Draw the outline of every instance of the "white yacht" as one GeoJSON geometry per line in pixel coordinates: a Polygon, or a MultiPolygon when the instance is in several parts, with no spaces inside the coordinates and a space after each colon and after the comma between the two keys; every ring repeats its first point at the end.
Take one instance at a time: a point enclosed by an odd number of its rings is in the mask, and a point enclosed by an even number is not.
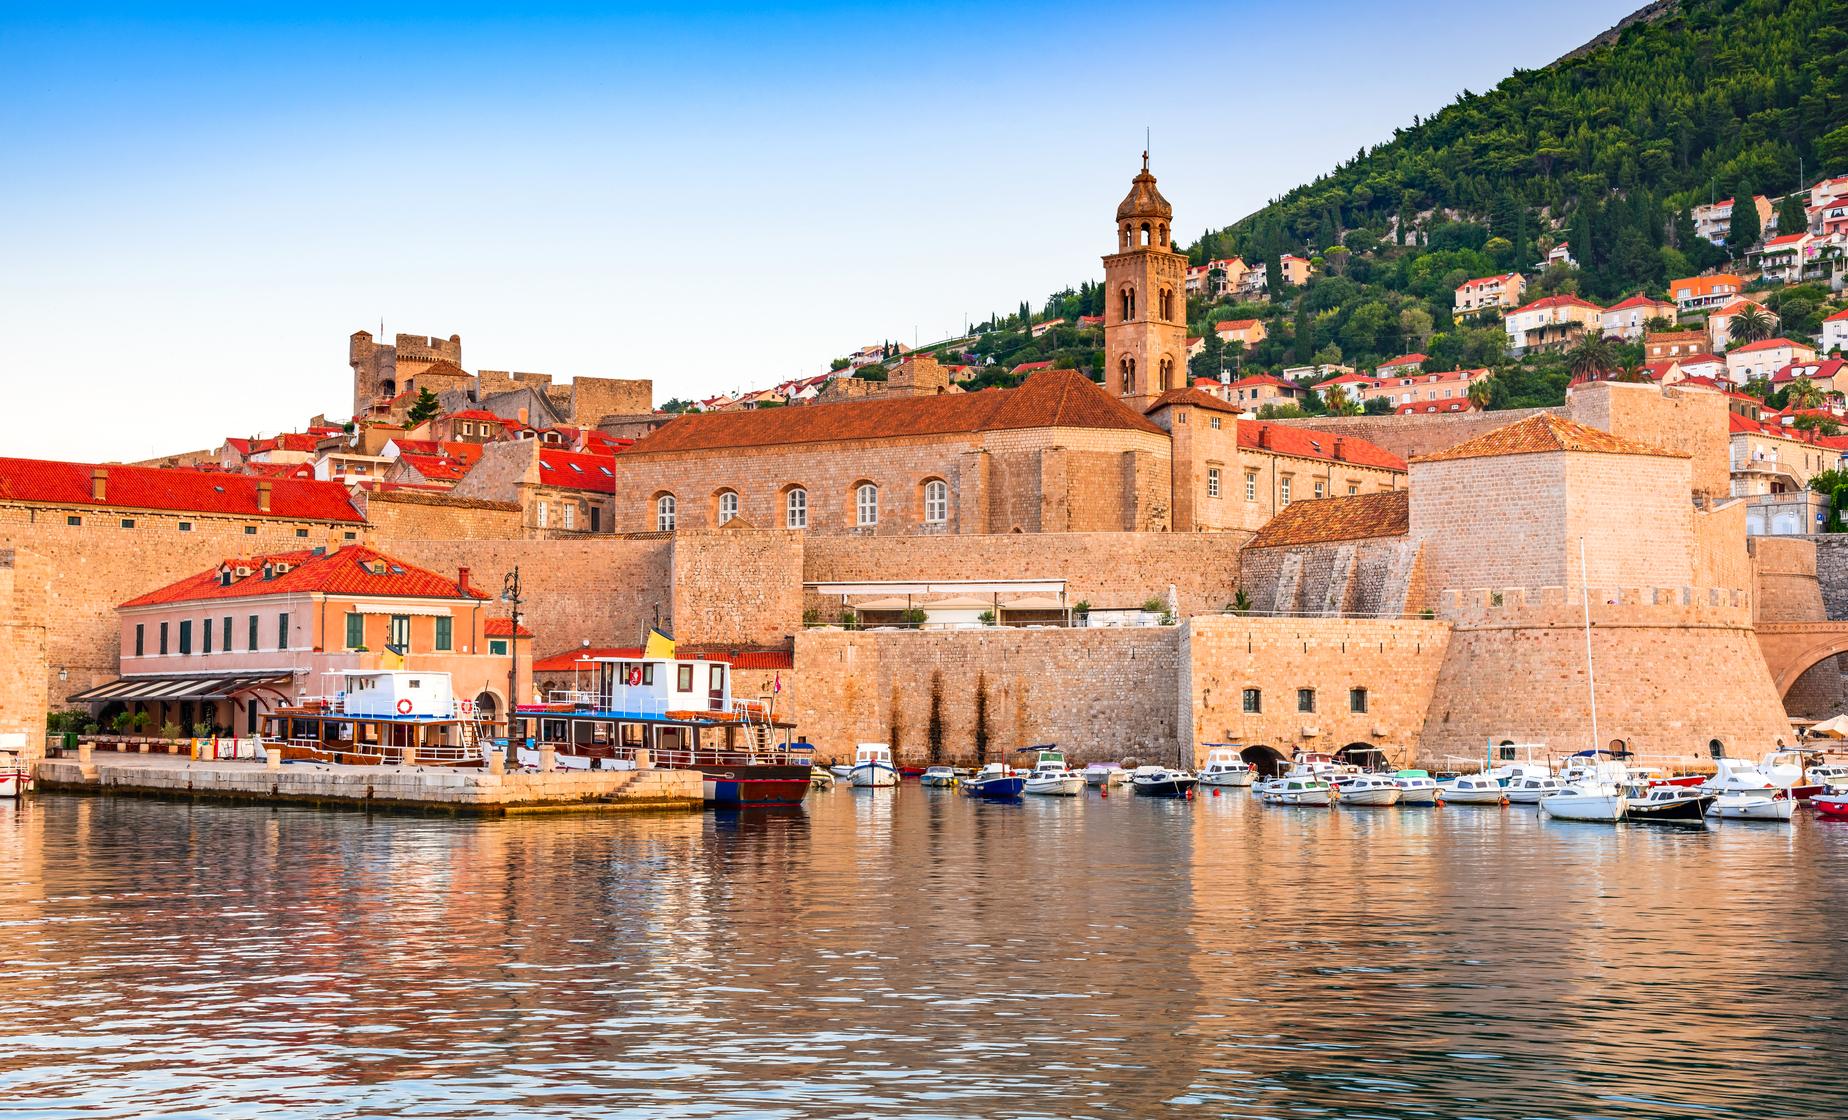
{"type": "Polygon", "coordinates": [[[1248,787],[1253,784],[1255,773],[1249,764],[1243,761],[1236,749],[1215,744],[1208,744],[1209,750],[1205,763],[1198,775],[1201,785],[1224,787],[1248,787]]]}
{"type": "Polygon", "coordinates": [[[1509,804],[1533,805],[1565,788],[1569,783],[1548,773],[1525,769],[1508,780],[1502,789],[1509,804]]]}
{"type": "Polygon", "coordinates": [[[1398,804],[1403,793],[1390,776],[1380,774],[1361,773],[1344,775],[1332,782],[1336,802],[1342,806],[1365,807],[1384,807],[1398,804]]]}
{"type": "Polygon", "coordinates": [[[1314,775],[1294,773],[1265,783],[1258,796],[1265,804],[1288,806],[1308,806],[1325,807],[1331,804],[1332,788],[1329,783],[1314,775]]]}
{"type": "Polygon", "coordinates": [[[1420,769],[1406,769],[1395,772],[1392,780],[1401,792],[1400,804],[1407,806],[1430,806],[1438,803],[1440,788],[1438,783],[1427,771],[1420,769]]]}
{"type": "Polygon", "coordinates": [[[1085,775],[1068,768],[1063,753],[1052,746],[1022,748],[1022,753],[1032,753],[1034,757],[1031,771],[1026,774],[1024,793],[1046,796],[1061,796],[1074,797],[1082,794],[1085,788],[1085,775]]]}
{"type": "Polygon", "coordinates": [[[1439,784],[1439,796],[1445,805],[1453,804],[1501,805],[1506,803],[1506,790],[1496,778],[1488,774],[1462,775],[1439,784]]]}
{"type": "Polygon", "coordinates": [[[861,743],[856,746],[855,759],[850,771],[852,784],[856,787],[889,787],[898,785],[899,775],[894,763],[890,746],[883,743],[861,743]]]}
{"type": "Polygon", "coordinates": [[[1798,802],[1792,799],[1775,797],[1768,792],[1754,793],[1743,789],[1719,793],[1707,811],[1710,816],[1723,820],[1791,821],[1798,802]]]}
{"type": "Polygon", "coordinates": [[[1623,819],[1628,804],[1624,791],[1628,773],[1621,763],[1607,761],[1598,763],[1595,770],[1576,781],[1559,787],[1541,796],[1538,801],[1541,815],[1562,820],[1612,823],[1623,819]]]}
{"type": "Polygon", "coordinates": [[[1848,791],[1848,765],[1828,763],[1813,765],[1808,768],[1808,778],[1811,784],[1820,785],[1828,792],[1839,792],[1848,791]]]}

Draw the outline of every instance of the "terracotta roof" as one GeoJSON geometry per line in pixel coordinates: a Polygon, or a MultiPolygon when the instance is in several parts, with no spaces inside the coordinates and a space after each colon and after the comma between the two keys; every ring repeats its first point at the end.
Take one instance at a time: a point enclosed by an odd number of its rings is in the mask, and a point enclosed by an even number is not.
{"type": "Polygon", "coordinates": [[[1266,523],[1246,545],[1248,549],[1291,546],[1379,537],[1405,536],[1409,531],[1409,491],[1400,489],[1369,494],[1325,498],[1293,502],[1266,523]]]}
{"type": "MultiPolygon", "coordinates": [[[[509,637],[513,632],[514,628],[511,618],[503,617],[490,617],[483,623],[483,636],[488,637],[509,637]]],[[[518,628],[518,637],[532,637],[532,631],[523,625],[518,628]]]]}
{"type": "Polygon", "coordinates": [[[0,458],[0,502],[27,502],[59,505],[226,514],[235,516],[347,522],[363,521],[341,483],[290,478],[262,478],[211,471],[0,458]],[[107,470],[105,501],[92,498],[92,470],[107,470]],[[258,483],[270,487],[270,511],[258,510],[258,483]]]}
{"type": "Polygon", "coordinates": [[[372,597],[485,600],[489,596],[472,586],[461,587],[455,573],[444,575],[405,563],[365,546],[351,545],[329,552],[305,550],[243,558],[229,558],[213,567],[121,604],[125,607],[314,592],[372,597]],[[229,586],[223,584],[222,573],[241,567],[251,569],[253,575],[234,577],[229,586]],[[289,569],[264,580],[265,565],[289,564],[289,569]],[[382,562],[385,566],[384,574],[376,574],[371,567],[382,562]]]}
{"type": "Polygon", "coordinates": [[[1014,374],[1031,373],[1052,368],[1052,360],[1044,360],[1018,364],[1009,371],[1014,374]]]}
{"type": "Polygon", "coordinates": [[[1843,367],[1848,363],[1840,359],[1824,359],[1819,361],[1794,362],[1781,368],[1773,374],[1771,379],[1773,383],[1787,382],[1800,378],[1807,378],[1813,380],[1831,380],[1843,371],[1843,367]]]}
{"type": "Polygon", "coordinates": [[[1257,319],[1222,320],[1214,325],[1214,331],[1221,333],[1249,330],[1259,325],[1261,321],[1257,319]]]}
{"type": "Polygon", "coordinates": [[[1806,349],[1813,349],[1805,343],[1799,343],[1783,337],[1779,337],[1752,342],[1732,349],[1730,353],[1735,354],[1756,352],[1782,348],[1796,347],[1806,349]]]}
{"type": "MultiPolygon", "coordinates": [[[[1710,313],[1710,318],[1729,317],[1738,313],[1747,307],[1757,307],[1763,310],[1769,310],[1764,305],[1750,299],[1740,298],[1715,311],[1710,313]]],[[[1775,319],[1775,313],[1771,313],[1775,319]]]]}
{"type": "MultiPolygon", "coordinates": [[[[682,644],[677,649],[677,656],[683,659],[717,661],[730,664],[735,669],[793,669],[793,650],[784,648],[750,649],[746,648],[689,646],[682,644]]],[[[549,673],[594,670],[593,658],[641,658],[644,652],[640,646],[624,647],[593,647],[569,650],[536,660],[531,668],[534,673],[549,673]]]]}
{"type": "Polygon", "coordinates": [[[971,434],[984,431],[1058,427],[1131,430],[1165,434],[1075,370],[1049,370],[1034,374],[1018,388],[974,393],[865,399],[755,412],[720,412],[682,415],[634,443],[625,456],[661,452],[891,438],[919,435],[971,434]]]}
{"type": "Polygon", "coordinates": [[[1810,235],[1806,232],[1774,237],[1764,243],[1766,249],[1776,246],[1796,243],[1805,239],[1810,235]]]}
{"type": "Polygon", "coordinates": [[[1444,451],[1414,458],[1413,463],[1550,452],[1582,452],[1688,458],[1688,454],[1654,448],[1548,413],[1541,413],[1494,430],[1444,451]]]}
{"type": "Polygon", "coordinates": [[[1472,286],[1492,283],[1504,283],[1517,278],[1517,274],[1511,273],[1470,279],[1457,287],[1457,292],[1472,286]]]}
{"type": "Polygon", "coordinates": [[[1292,391],[1302,391],[1300,386],[1295,383],[1270,374],[1252,374],[1231,382],[1231,387],[1248,386],[1260,386],[1265,385],[1282,387],[1292,391]]]}
{"type": "Polygon", "coordinates": [[[406,453],[400,455],[397,461],[428,481],[459,481],[468,471],[470,463],[464,460],[433,455],[406,453]]]}
{"type": "Polygon", "coordinates": [[[502,418],[494,413],[479,409],[470,409],[449,414],[442,418],[450,420],[476,420],[500,423],[502,418]]]}
{"type": "Polygon", "coordinates": [[[547,486],[569,489],[587,490],[602,493],[615,493],[614,455],[574,452],[546,447],[539,452],[540,482],[547,486]]]}
{"type": "Polygon", "coordinates": [[[1608,311],[1615,311],[1627,309],[1634,307],[1669,307],[1673,305],[1672,301],[1650,297],[1639,293],[1604,309],[1608,311]]]}
{"type": "Polygon", "coordinates": [[[1595,310],[1601,312],[1605,309],[1576,295],[1562,294],[1535,300],[1517,309],[1516,314],[1541,309],[1571,307],[1575,306],[1595,310]]]}
{"type": "Polygon", "coordinates": [[[1848,321],[1848,309],[1844,309],[1826,317],[1823,321],[1828,322],[1848,321]]]}
{"type": "Polygon", "coordinates": [[[314,466],[310,463],[286,463],[248,462],[243,465],[241,473],[263,478],[272,478],[315,479],[314,466]]]}
{"type": "Polygon", "coordinates": [[[1130,190],[1117,208],[1116,219],[1120,221],[1131,218],[1152,217],[1166,219],[1172,219],[1172,206],[1161,194],[1157,188],[1155,178],[1146,167],[1146,153],[1144,166],[1134,179],[1130,190]]]}

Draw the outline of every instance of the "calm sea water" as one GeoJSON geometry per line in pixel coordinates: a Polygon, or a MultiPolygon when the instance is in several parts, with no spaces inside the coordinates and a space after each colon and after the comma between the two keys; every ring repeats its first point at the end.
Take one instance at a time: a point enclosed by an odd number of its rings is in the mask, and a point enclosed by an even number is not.
{"type": "Polygon", "coordinates": [[[1719,1117],[1838,1116],[1847,1111],[1848,827],[1802,818],[1792,826],[1728,825],[1702,833],[1542,822],[1520,809],[1318,810],[1264,808],[1239,795],[1179,804],[1120,796],[991,805],[915,788],[819,793],[802,814],[541,818],[491,822],[45,796],[0,808],[0,1117],[1719,1117]]]}

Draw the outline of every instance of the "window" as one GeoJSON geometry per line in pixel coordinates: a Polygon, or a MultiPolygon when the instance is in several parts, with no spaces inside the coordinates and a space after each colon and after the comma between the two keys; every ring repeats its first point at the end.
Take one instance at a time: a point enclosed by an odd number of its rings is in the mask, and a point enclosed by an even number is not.
{"type": "Polygon", "coordinates": [[[1359,484],[1350,482],[1347,486],[1347,492],[1348,496],[1355,496],[1359,494],[1359,484]]]}
{"type": "Polygon", "coordinates": [[[1221,417],[1217,416],[1210,417],[1210,425],[1211,429],[1218,430],[1222,428],[1222,422],[1221,417]]]}
{"type": "Polygon", "coordinates": [[[248,632],[247,649],[254,652],[258,647],[258,616],[254,615],[248,616],[248,632]]]}
{"type": "Polygon", "coordinates": [[[282,650],[290,649],[289,615],[286,611],[278,615],[278,642],[277,649],[282,650]]]}
{"type": "Polygon", "coordinates": [[[508,656],[508,641],[501,639],[493,639],[489,641],[489,653],[493,656],[508,656]]]}
{"type": "Polygon", "coordinates": [[[1258,476],[1256,472],[1246,472],[1245,477],[1245,500],[1250,501],[1257,501],[1257,484],[1258,476]]]}
{"type": "Polygon", "coordinates": [[[675,529],[676,517],[676,502],[673,495],[668,494],[659,496],[656,503],[657,531],[664,532],[670,532],[675,529]]]}
{"type": "Polygon", "coordinates": [[[398,647],[400,651],[408,650],[410,642],[410,617],[406,615],[391,615],[388,633],[388,644],[398,647]]]}
{"type": "Polygon", "coordinates": [[[927,524],[940,525],[947,523],[948,498],[947,484],[939,479],[927,483],[924,489],[924,519],[927,524]]]}
{"type": "Polygon", "coordinates": [[[145,624],[138,624],[135,626],[134,647],[134,656],[139,657],[144,656],[145,644],[145,624]]]}
{"type": "Polygon", "coordinates": [[[355,531],[348,531],[343,533],[343,540],[348,541],[354,541],[357,539],[357,535],[355,531]]]}
{"type": "Polygon", "coordinates": [[[1221,470],[1217,467],[1209,467],[1207,471],[1207,497],[1215,499],[1221,497],[1221,470]]]}
{"type": "Polygon", "coordinates": [[[168,651],[169,623],[164,621],[160,623],[159,636],[159,644],[158,651],[161,656],[167,655],[168,651]]]}
{"type": "Polygon", "coordinates": [[[1363,687],[1350,688],[1349,696],[1351,713],[1366,713],[1368,709],[1368,690],[1363,687]]]}
{"type": "Polygon", "coordinates": [[[1324,487],[1324,483],[1319,480],[1314,483],[1314,497],[1319,500],[1325,496],[1324,487]]]}
{"type": "Polygon", "coordinates": [[[1242,710],[1248,714],[1257,714],[1261,712],[1261,690],[1254,688],[1245,688],[1242,694],[1242,710]]]}
{"type": "Polygon", "coordinates": [[[192,622],[188,620],[180,620],[178,628],[178,651],[181,656],[190,655],[192,651],[192,622]]]}
{"type": "Polygon", "coordinates": [[[869,483],[861,483],[855,490],[856,525],[864,527],[876,526],[878,520],[878,490],[876,485],[869,483]]]}
{"type": "Polygon", "coordinates": [[[536,523],[537,527],[544,528],[548,526],[548,517],[549,513],[547,503],[543,501],[536,502],[536,523]]]}
{"type": "Polygon", "coordinates": [[[803,529],[807,527],[808,502],[806,490],[799,488],[789,490],[786,499],[786,527],[792,529],[803,529]]]}
{"type": "Polygon", "coordinates": [[[450,651],[453,647],[453,619],[446,617],[437,617],[435,621],[434,648],[439,651],[450,651]]]}
{"type": "Polygon", "coordinates": [[[246,525],[243,530],[246,535],[256,535],[257,529],[255,525],[246,525]]]}
{"type": "Polygon", "coordinates": [[[724,686],[724,666],[714,664],[709,671],[709,687],[712,692],[720,692],[724,686]]]}
{"type": "Polygon", "coordinates": [[[298,528],[295,532],[295,536],[298,538],[306,538],[310,535],[308,529],[304,528],[298,528]]]}
{"type": "Polygon", "coordinates": [[[364,646],[364,616],[356,612],[351,612],[345,615],[345,645],[347,649],[357,649],[364,646]]]}
{"type": "Polygon", "coordinates": [[[575,502],[568,502],[563,505],[563,527],[567,530],[574,530],[575,528],[577,506],[575,502]]]}
{"type": "Polygon", "coordinates": [[[212,621],[208,618],[201,621],[202,653],[207,654],[213,653],[213,630],[212,621]]]}
{"type": "Polygon", "coordinates": [[[70,526],[80,526],[82,523],[82,518],[78,515],[67,515],[66,523],[70,526]]]}
{"type": "Polygon", "coordinates": [[[177,527],[179,532],[188,532],[192,531],[193,526],[191,522],[187,521],[180,521],[177,527]]]}
{"type": "Polygon", "coordinates": [[[683,692],[690,692],[693,688],[693,666],[684,664],[677,666],[676,685],[677,690],[683,692]]]}
{"type": "Polygon", "coordinates": [[[133,529],[135,526],[135,521],[131,518],[123,518],[120,522],[120,527],[124,529],[133,529]]]}
{"type": "Polygon", "coordinates": [[[1279,490],[1279,498],[1281,506],[1287,506],[1292,501],[1292,477],[1285,476],[1280,479],[1279,490]]]}
{"type": "Polygon", "coordinates": [[[594,533],[600,531],[600,519],[601,507],[593,504],[589,509],[590,531],[594,533]]]}
{"type": "Polygon", "coordinates": [[[1299,713],[1313,713],[1316,709],[1316,699],[1315,690],[1311,688],[1298,688],[1297,693],[1297,703],[1299,713]]]}
{"type": "Polygon", "coordinates": [[[738,516],[739,510],[739,497],[736,492],[727,490],[721,493],[719,497],[718,508],[718,525],[725,525],[738,516]]]}

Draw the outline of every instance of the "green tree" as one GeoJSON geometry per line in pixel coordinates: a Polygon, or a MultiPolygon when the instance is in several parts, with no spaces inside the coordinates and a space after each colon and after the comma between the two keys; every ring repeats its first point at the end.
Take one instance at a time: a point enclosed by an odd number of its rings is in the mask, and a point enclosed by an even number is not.
{"type": "Polygon", "coordinates": [[[1777,211],[1779,235],[1786,235],[1804,232],[1809,224],[1805,208],[1807,197],[1803,192],[1799,191],[1786,195],[1780,200],[1777,211]]]}
{"type": "Polygon", "coordinates": [[[1813,409],[1819,407],[1824,399],[1823,391],[1808,377],[1798,377],[1793,379],[1788,389],[1787,396],[1788,407],[1803,409],[1813,409]]]}
{"type": "Polygon", "coordinates": [[[1474,380],[1468,389],[1467,398],[1472,406],[1479,410],[1487,410],[1492,402],[1495,385],[1493,375],[1474,380]]]}
{"type": "Polygon", "coordinates": [[[1732,316],[1727,327],[1729,345],[1741,345],[1770,338],[1776,329],[1776,321],[1768,310],[1755,303],[1749,303],[1732,316]]]}
{"type": "Polygon", "coordinates": [[[1725,244],[1735,257],[1743,256],[1746,251],[1761,239],[1761,224],[1751,187],[1748,182],[1742,180],[1734,194],[1734,203],[1725,244]]]}
{"type": "Polygon", "coordinates": [[[439,400],[428,387],[421,389],[407,411],[407,421],[410,427],[415,428],[434,418],[440,412],[441,406],[439,400]]]}
{"type": "Polygon", "coordinates": [[[1588,378],[1595,379],[1607,376],[1619,369],[1619,363],[1613,346],[1600,335],[1588,335],[1567,354],[1567,367],[1574,378],[1588,378]]]}

